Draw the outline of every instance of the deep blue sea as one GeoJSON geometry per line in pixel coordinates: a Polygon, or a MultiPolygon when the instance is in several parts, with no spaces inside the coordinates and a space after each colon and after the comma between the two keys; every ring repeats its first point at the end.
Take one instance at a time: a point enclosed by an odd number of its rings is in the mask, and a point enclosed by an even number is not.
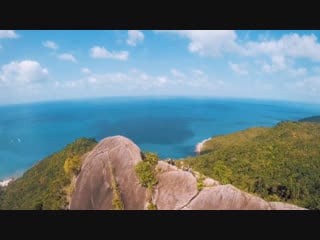
{"type": "Polygon", "coordinates": [[[209,137],[225,134],[256,126],[272,126],[283,120],[296,120],[314,115],[320,115],[320,105],[312,104],[258,100],[222,99],[196,98],[169,98],[117,97],[99,99],[49,102],[0,106],[0,180],[12,176],[17,176],[43,158],[61,149],[67,144],[80,137],[92,137],[99,141],[103,138],[115,135],[123,135],[133,140],[142,150],[157,152],[161,158],[181,158],[194,154],[195,144],[209,137]]]}

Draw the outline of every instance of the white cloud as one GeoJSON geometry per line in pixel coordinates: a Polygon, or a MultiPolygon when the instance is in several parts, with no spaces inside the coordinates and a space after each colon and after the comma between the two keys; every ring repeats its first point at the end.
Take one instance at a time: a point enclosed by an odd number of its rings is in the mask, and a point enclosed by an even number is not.
{"type": "Polygon", "coordinates": [[[299,77],[307,75],[307,71],[308,72],[306,68],[298,68],[296,69],[289,69],[289,73],[295,77],[299,77]]]}
{"type": "Polygon", "coordinates": [[[93,77],[89,77],[88,80],[90,83],[94,83],[97,82],[97,79],[93,77]]]}
{"type": "Polygon", "coordinates": [[[305,94],[313,96],[319,96],[320,92],[320,77],[316,76],[312,76],[310,77],[303,79],[305,80],[295,82],[294,87],[298,89],[303,90],[305,94]]]}
{"type": "Polygon", "coordinates": [[[58,58],[62,60],[67,61],[76,62],[76,58],[71,54],[65,53],[58,55],[58,58]]]}
{"type": "Polygon", "coordinates": [[[199,76],[204,75],[204,72],[203,71],[198,69],[194,69],[193,71],[192,69],[192,73],[195,75],[199,76]]]}
{"type": "Polygon", "coordinates": [[[309,35],[304,35],[300,36],[297,32],[292,34],[288,34],[283,36],[278,40],[269,40],[257,42],[249,42],[245,45],[245,49],[244,54],[250,56],[255,56],[261,54],[273,57],[273,56],[277,56],[297,58],[307,58],[316,61],[320,61],[320,45],[317,41],[317,37],[313,34],[309,35]]]}
{"type": "Polygon", "coordinates": [[[0,39],[3,38],[17,38],[20,36],[16,34],[14,30],[0,30],[0,39]]]}
{"type": "Polygon", "coordinates": [[[183,78],[186,76],[184,74],[176,69],[171,69],[170,71],[173,76],[177,78],[183,78]]]}
{"type": "Polygon", "coordinates": [[[272,63],[271,64],[263,63],[262,66],[262,70],[267,73],[272,73],[284,70],[288,68],[289,67],[284,56],[278,55],[274,55],[276,56],[272,56],[271,59],[272,63]]]}
{"type": "Polygon", "coordinates": [[[244,66],[242,65],[230,62],[229,61],[229,65],[232,71],[239,75],[247,75],[248,73],[248,72],[244,66]]]}
{"type": "Polygon", "coordinates": [[[0,74],[0,82],[2,82],[6,84],[23,83],[28,83],[40,81],[46,79],[48,76],[48,70],[45,68],[41,67],[40,63],[36,61],[28,60],[23,60],[25,61],[18,62],[14,61],[10,63],[3,66],[2,66],[0,74]]]}
{"type": "Polygon", "coordinates": [[[272,65],[266,65],[263,69],[267,72],[272,72],[279,71],[279,69],[285,69],[284,65],[288,58],[296,59],[301,58],[305,58],[314,61],[320,61],[320,44],[317,38],[314,34],[306,35],[301,35],[294,33],[284,35],[279,39],[270,39],[268,34],[257,41],[237,41],[237,33],[232,30],[160,30],[155,33],[168,33],[175,34],[190,40],[188,47],[189,51],[193,53],[196,53],[201,56],[210,56],[215,57],[223,55],[225,53],[235,53],[244,56],[252,57],[259,56],[266,56],[272,59],[272,65]]]}
{"type": "Polygon", "coordinates": [[[86,68],[82,68],[81,71],[82,73],[86,74],[90,74],[91,73],[90,69],[86,68]]]}
{"type": "Polygon", "coordinates": [[[219,56],[227,52],[240,52],[241,50],[240,46],[236,43],[237,35],[235,31],[231,30],[167,30],[163,31],[155,31],[158,32],[164,32],[168,33],[177,34],[182,37],[188,38],[190,41],[188,48],[190,52],[199,54],[201,56],[215,56],[213,57],[219,56]]]}
{"type": "Polygon", "coordinates": [[[114,52],[116,51],[111,52],[106,49],[103,47],[98,46],[94,46],[94,47],[90,49],[90,56],[93,58],[108,59],[112,59],[124,61],[128,59],[129,53],[130,52],[124,51],[114,52]]]}
{"type": "Polygon", "coordinates": [[[160,76],[162,77],[157,77],[158,82],[160,85],[164,84],[168,82],[168,79],[165,77],[160,76]]]}
{"type": "Polygon", "coordinates": [[[138,30],[130,30],[129,29],[128,34],[127,44],[131,46],[136,46],[136,45],[144,40],[144,36],[143,32],[142,32],[138,30]]]}
{"type": "Polygon", "coordinates": [[[42,45],[47,48],[54,49],[52,50],[57,50],[59,47],[55,42],[51,41],[48,40],[48,41],[43,42],[42,45]]]}

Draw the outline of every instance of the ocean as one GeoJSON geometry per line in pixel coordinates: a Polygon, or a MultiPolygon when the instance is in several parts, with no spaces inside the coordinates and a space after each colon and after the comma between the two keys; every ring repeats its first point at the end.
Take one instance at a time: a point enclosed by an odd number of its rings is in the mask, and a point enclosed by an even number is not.
{"type": "Polygon", "coordinates": [[[99,141],[106,137],[116,135],[123,135],[131,139],[144,151],[157,152],[161,158],[180,158],[194,155],[195,145],[204,139],[214,136],[226,134],[252,127],[261,126],[272,126],[281,121],[290,120],[296,120],[315,115],[320,115],[320,105],[301,103],[259,100],[235,99],[152,97],[114,97],[112,98],[101,98],[86,100],[75,100],[21,104],[0,106],[0,179],[5,179],[12,176],[19,176],[27,169],[43,158],[59,150],[76,139],[82,137],[92,137],[99,141]]]}

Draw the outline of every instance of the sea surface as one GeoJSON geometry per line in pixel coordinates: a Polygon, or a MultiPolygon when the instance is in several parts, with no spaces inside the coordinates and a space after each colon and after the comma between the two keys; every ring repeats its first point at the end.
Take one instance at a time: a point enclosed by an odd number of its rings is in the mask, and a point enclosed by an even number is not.
{"type": "Polygon", "coordinates": [[[99,141],[106,137],[116,135],[123,135],[130,138],[144,151],[150,151],[157,152],[161,158],[180,158],[194,155],[195,145],[204,139],[214,136],[231,133],[251,127],[262,126],[272,126],[281,121],[290,120],[297,120],[314,115],[320,115],[320,105],[312,104],[261,100],[227,99],[197,98],[114,97],[86,100],[60,101],[0,106],[0,179],[21,175],[25,170],[31,167],[39,160],[59,150],[76,139],[82,137],[92,137],[99,141]]]}

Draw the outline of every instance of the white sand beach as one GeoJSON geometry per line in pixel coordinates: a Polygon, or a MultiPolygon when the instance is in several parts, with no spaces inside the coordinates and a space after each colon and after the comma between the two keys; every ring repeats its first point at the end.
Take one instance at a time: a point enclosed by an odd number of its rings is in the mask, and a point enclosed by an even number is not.
{"type": "Polygon", "coordinates": [[[200,154],[205,142],[211,139],[212,138],[208,138],[200,142],[196,145],[195,152],[198,154],[200,154]]]}
{"type": "Polygon", "coordinates": [[[0,186],[2,187],[6,187],[10,182],[14,180],[14,178],[10,178],[5,180],[0,181],[0,186]]]}

